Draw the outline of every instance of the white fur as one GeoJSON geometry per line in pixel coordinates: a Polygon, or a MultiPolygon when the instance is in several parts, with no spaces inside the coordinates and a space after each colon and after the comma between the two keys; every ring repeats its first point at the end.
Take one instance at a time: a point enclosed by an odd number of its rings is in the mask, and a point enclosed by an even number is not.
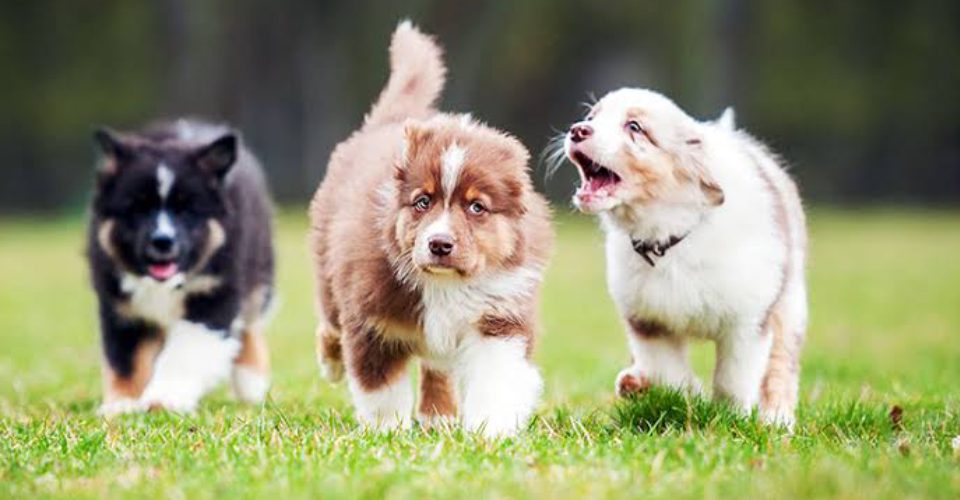
{"type": "Polygon", "coordinates": [[[261,373],[248,367],[240,365],[234,365],[231,376],[233,392],[237,399],[243,402],[257,404],[262,403],[265,399],[270,386],[270,381],[268,377],[261,373]]]}
{"type": "Polygon", "coordinates": [[[201,398],[229,376],[231,368],[240,348],[240,343],[235,337],[224,338],[224,332],[212,330],[203,325],[186,321],[179,321],[170,328],[166,335],[163,348],[156,358],[153,375],[140,399],[144,407],[160,406],[164,409],[177,412],[192,412],[201,398]]]}
{"type": "MultiPolygon", "coordinates": [[[[486,436],[500,436],[513,434],[525,425],[537,403],[543,384],[538,371],[525,357],[526,347],[525,340],[487,338],[477,330],[476,323],[485,313],[518,314],[517,308],[525,304],[542,278],[541,269],[521,267],[505,271],[500,271],[466,280],[443,277],[423,277],[415,284],[421,289],[423,305],[423,328],[425,335],[426,352],[422,356],[426,365],[453,377],[461,419],[469,430],[482,430],[486,436]]],[[[347,378],[359,420],[369,425],[392,428],[409,426],[413,403],[413,392],[408,375],[406,371],[384,388],[366,392],[352,376],[347,378]]]]}
{"type": "Polygon", "coordinates": [[[140,400],[132,398],[121,398],[110,402],[102,404],[99,408],[97,412],[98,415],[104,417],[111,417],[124,414],[140,412],[146,410],[146,409],[140,400]]]}
{"type": "Polygon", "coordinates": [[[446,208],[440,215],[417,235],[414,245],[414,261],[420,263],[430,262],[431,258],[431,253],[429,247],[429,243],[432,238],[441,235],[445,235],[449,236],[451,234],[450,217],[449,211],[446,208]]]}
{"type": "Polygon", "coordinates": [[[631,366],[623,370],[618,374],[615,385],[615,390],[619,393],[621,386],[621,381],[628,375],[637,378],[644,378],[652,383],[699,394],[702,390],[701,383],[690,366],[687,354],[687,340],[682,338],[667,338],[657,337],[646,339],[631,333],[627,336],[633,362],[631,366]]]}
{"type": "Polygon", "coordinates": [[[503,339],[474,337],[462,347],[455,371],[457,384],[462,395],[459,407],[462,421],[465,428],[472,431],[481,431],[485,436],[494,437],[513,435],[525,426],[533,412],[541,394],[543,385],[542,379],[538,371],[526,358],[526,342],[520,339],[503,339]]]}
{"type": "Polygon", "coordinates": [[[356,411],[357,418],[365,425],[377,429],[384,429],[407,428],[412,424],[412,411],[414,403],[414,394],[408,371],[404,369],[402,373],[388,384],[373,391],[369,391],[363,387],[355,377],[347,377],[348,385],[356,411]]]}
{"type": "MultiPolygon", "coordinates": [[[[806,324],[806,300],[803,273],[805,236],[800,205],[786,197],[791,180],[772,158],[747,135],[734,131],[733,111],[729,110],[716,122],[696,122],[663,96],[646,90],[622,89],[601,99],[597,115],[589,122],[594,129],[591,146],[597,161],[616,171],[615,154],[626,142],[623,127],[627,108],[641,107],[662,147],[670,152],[697,150],[703,165],[725,193],[725,203],[709,210],[677,198],[670,203],[653,202],[639,207],[618,199],[599,213],[606,236],[607,276],[609,290],[623,319],[638,318],[660,322],[675,334],[718,341],[718,363],[714,384],[716,394],[733,400],[743,409],[751,409],[757,402],[761,380],[769,362],[770,336],[761,334],[759,327],[781,288],[784,269],[790,268],[783,299],[788,305],[783,319],[786,332],[802,332],[806,324]],[[650,266],[631,246],[631,239],[664,240],[673,235],[687,237],[650,266]],[[776,226],[776,196],[783,197],[792,234],[789,247],[776,226]],[[690,137],[691,133],[703,142],[692,147],[683,143],[690,137]],[[773,196],[761,172],[775,185],[777,193],[773,196]]],[[[681,344],[671,347],[657,341],[641,340],[630,334],[635,364],[620,374],[644,375],[659,383],[696,388],[681,344]]],[[[656,154],[649,143],[629,145],[637,157],[656,154]]]]}
{"type": "Polygon", "coordinates": [[[466,150],[454,142],[445,149],[441,156],[441,165],[442,169],[441,182],[447,206],[449,205],[452,195],[457,185],[465,160],[466,150]]]}
{"type": "Polygon", "coordinates": [[[171,238],[176,236],[176,230],[169,214],[166,210],[161,210],[157,216],[155,234],[162,236],[171,237],[171,238]]]}
{"type": "Polygon", "coordinates": [[[175,180],[175,175],[165,164],[161,163],[158,167],[156,172],[158,191],[159,196],[161,200],[166,200],[168,197],[175,180]]]}
{"type": "Polygon", "coordinates": [[[149,276],[142,276],[126,273],[121,280],[121,289],[124,293],[129,295],[129,315],[144,319],[165,327],[181,319],[184,313],[184,300],[187,294],[200,294],[208,292],[219,286],[220,280],[214,276],[201,275],[188,278],[185,274],[180,273],[164,281],[158,281],[149,276]]]}

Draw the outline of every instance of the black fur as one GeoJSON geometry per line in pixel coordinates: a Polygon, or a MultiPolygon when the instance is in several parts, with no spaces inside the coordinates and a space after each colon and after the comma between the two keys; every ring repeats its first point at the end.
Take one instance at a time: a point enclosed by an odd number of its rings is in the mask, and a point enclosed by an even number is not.
{"type": "Polygon", "coordinates": [[[197,122],[182,121],[151,127],[141,132],[127,134],[101,130],[94,134],[102,154],[88,234],[87,252],[94,289],[98,295],[104,357],[118,376],[125,377],[133,371],[132,359],[140,342],[163,333],[164,324],[131,313],[129,293],[123,290],[123,276],[157,276],[154,281],[164,281],[163,269],[177,269],[188,277],[181,289],[189,288],[190,280],[198,275],[217,278],[220,284],[211,290],[185,296],[183,318],[168,318],[167,325],[181,319],[205,325],[225,336],[242,332],[230,332],[236,318],[252,322],[267,306],[272,293],[274,274],[271,221],[272,211],[267,188],[257,161],[240,143],[238,136],[228,129],[197,122]],[[157,172],[162,164],[174,177],[167,197],[162,197],[157,172]],[[164,243],[167,233],[160,233],[160,211],[166,212],[174,236],[164,243]],[[211,244],[219,239],[211,227],[211,221],[222,228],[222,243],[211,253],[211,244]],[[113,225],[105,246],[101,240],[104,224],[113,225]]]}

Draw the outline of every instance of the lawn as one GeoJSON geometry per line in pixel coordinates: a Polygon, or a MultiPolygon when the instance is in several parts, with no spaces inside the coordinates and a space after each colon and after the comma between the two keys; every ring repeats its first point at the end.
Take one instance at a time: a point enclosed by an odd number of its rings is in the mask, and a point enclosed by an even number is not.
{"type": "MultiPolygon", "coordinates": [[[[314,360],[311,268],[305,248],[306,220],[298,210],[282,214],[278,231],[282,308],[269,333],[276,373],[270,399],[264,407],[245,407],[232,402],[224,389],[206,400],[197,414],[184,417],[161,414],[137,415],[106,422],[94,416],[99,399],[99,357],[93,296],[88,287],[82,255],[82,222],[76,219],[48,221],[6,220],[0,229],[0,497],[68,496],[285,497],[313,496],[436,497],[812,497],[885,498],[960,497],[960,444],[950,444],[960,433],[960,213],[928,211],[813,211],[811,217],[811,322],[804,359],[799,420],[793,436],[766,428],[710,403],[658,391],[626,404],[612,397],[613,378],[628,360],[624,336],[604,287],[601,235],[592,220],[565,215],[556,224],[560,236],[543,299],[544,332],[535,358],[546,376],[546,397],[528,431],[514,439],[491,443],[459,431],[371,434],[356,427],[345,389],[320,379],[314,360]]],[[[693,352],[697,369],[708,379],[713,355],[706,344],[693,352]]]]}

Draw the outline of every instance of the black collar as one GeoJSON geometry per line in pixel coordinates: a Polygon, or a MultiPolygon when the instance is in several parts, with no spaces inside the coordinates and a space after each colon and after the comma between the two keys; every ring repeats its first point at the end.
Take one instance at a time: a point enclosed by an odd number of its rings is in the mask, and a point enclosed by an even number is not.
{"type": "Polygon", "coordinates": [[[656,257],[663,257],[668,250],[684,239],[687,235],[681,236],[670,236],[667,241],[640,240],[632,239],[631,241],[633,249],[652,267],[655,267],[655,262],[651,254],[656,257]]]}

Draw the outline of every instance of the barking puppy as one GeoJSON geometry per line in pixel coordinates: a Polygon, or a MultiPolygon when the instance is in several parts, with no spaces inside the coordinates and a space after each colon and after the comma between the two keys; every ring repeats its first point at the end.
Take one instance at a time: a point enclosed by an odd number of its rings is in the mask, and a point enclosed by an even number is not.
{"type": "Polygon", "coordinates": [[[419,415],[426,424],[460,417],[465,427],[490,436],[512,434],[528,421],[541,391],[541,377],[530,362],[540,282],[553,238],[546,201],[534,191],[527,171],[528,152],[516,139],[472,120],[468,115],[440,114],[432,107],[443,86],[445,73],[439,49],[431,39],[404,21],[395,31],[390,49],[392,72],[388,83],[360,129],[333,151],[326,176],[313,200],[310,210],[318,292],[317,354],[322,367],[330,379],[337,381],[345,370],[359,420],[371,426],[402,427],[409,425],[415,399],[407,367],[411,358],[419,357],[421,370],[419,415]]]}
{"type": "Polygon", "coordinates": [[[140,133],[123,134],[102,130],[94,135],[102,151],[88,237],[88,256],[94,288],[98,296],[103,349],[104,401],[100,411],[105,415],[155,408],[191,412],[202,396],[231,374],[236,397],[246,402],[262,402],[268,389],[268,355],[262,333],[265,312],[272,296],[274,262],[271,238],[271,208],[266,186],[255,158],[239,144],[238,135],[223,127],[183,120],[154,127],[140,133]]]}
{"type": "Polygon", "coordinates": [[[662,95],[647,90],[623,89],[607,94],[591,109],[586,119],[572,126],[564,142],[565,154],[578,168],[582,182],[573,203],[583,212],[599,214],[606,236],[608,288],[627,327],[633,364],[619,374],[615,385],[619,395],[641,391],[653,383],[699,391],[700,386],[686,359],[687,341],[694,337],[717,342],[714,394],[748,412],[758,404],[764,421],[792,426],[797,401],[799,358],[807,321],[806,285],[804,275],[806,236],[804,216],[797,189],[774,155],[747,133],[735,129],[730,109],[716,122],[697,122],[662,95]]]}

